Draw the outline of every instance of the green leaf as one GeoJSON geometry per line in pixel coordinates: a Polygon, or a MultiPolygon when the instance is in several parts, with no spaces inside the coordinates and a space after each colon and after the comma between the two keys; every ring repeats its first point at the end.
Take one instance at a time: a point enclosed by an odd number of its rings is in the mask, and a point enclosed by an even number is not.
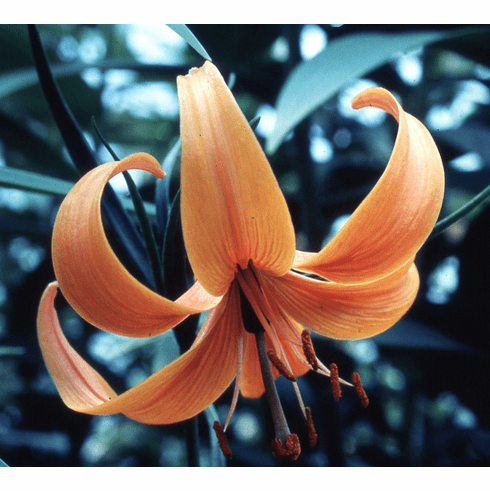
{"type": "Polygon", "coordinates": [[[448,336],[429,326],[419,322],[406,319],[402,319],[392,328],[378,335],[373,339],[378,345],[392,348],[411,349],[451,351],[472,354],[472,348],[448,336]]]}
{"type": "Polygon", "coordinates": [[[276,124],[266,143],[266,149],[268,153],[273,153],[296,125],[335,94],[348,83],[382,65],[390,61],[397,53],[441,40],[453,35],[451,32],[414,32],[390,34],[384,33],[359,33],[348,35],[332,40],[323,51],[313,58],[302,62],[295,67],[284,84],[279,94],[276,105],[277,115],[276,124]]]}
{"type": "Polygon", "coordinates": [[[24,355],[26,351],[24,347],[23,347],[22,347],[0,346],[0,356],[20,356],[24,355]]]}
{"type": "MultiPolygon", "coordinates": [[[[74,183],[57,178],[42,175],[37,173],[19,169],[6,167],[0,167],[0,186],[17,189],[25,191],[51,195],[57,197],[63,198],[69,191],[73,187],[74,183]]],[[[123,207],[130,212],[134,212],[134,206],[130,198],[120,197],[123,207]]],[[[147,214],[153,218],[156,214],[156,209],[154,204],[145,202],[144,206],[147,214]]]]}
{"type": "Polygon", "coordinates": [[[19,169],[6,167],[0,167],[0,185],[11,188],[15,188],[21,190],[53,195],[53,196],[64,197],[72,187],[73,183],[57,178],[46,176],[36,173],[19,169]]]}
{"type": "Polygon", "coordinates": [[[167,24],[167,26],[184,39],[195,51],[206,59],[211,61],[211,58],[205,49],[190,30],[189,30],[187,26],[183,24],[167,24]]]}

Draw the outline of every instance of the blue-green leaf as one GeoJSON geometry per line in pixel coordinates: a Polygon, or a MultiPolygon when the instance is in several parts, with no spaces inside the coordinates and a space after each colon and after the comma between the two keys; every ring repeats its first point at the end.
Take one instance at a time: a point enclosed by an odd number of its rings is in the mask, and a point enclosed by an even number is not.
{"type": "Polygon", "coordinates": [[[20,169],[5,167],[0,167],[0,185],[6,187],[18,189],[26,191],[36,192],[55,196],[64,197],[72,187],[73,183],[57,178],[47,176],[33,172],[27,171],[20,169]]]}
{"type": "Polygon", "coordinates": [[[211,58],[205,49],[190,30],[188,28],[185,24],[166,24],[170,28],[185,40],[195,51],[206,59],[211,61],[211,58]]]}
{"type": "Polygon", "coordinates": [[[278,97],[276,105],[277,117],[275,126],[266,143],[266,149],[268,153],[273,153],[294,127],[313,111],[324,103],[346,84],[388,62],[399,52],[408,50],[444,39],[450,35],[446,32],[436,32],[414,32],[390,34],[382,33],[358,33],[337,38],[328,43],[325,49],[313,58],[304,61],[295,67],[284,84],[278,97]]]}
{"type": "MultiPolygon", "coordinates": [[[[51,195],[57,197],[63,198],[70,190],[74,184],[72,182],[48,176],[33,172],[20,169],[5,167],[0,167],[0,186],[17,189],[25,191],[51,195]]],[[[123,207],[130,212],[134,212],[134,206],[130,198],[120,197],[123,207]]],[[[145,202],[144,206],[148,215],[154,217],[156,213],[156,208],[154,204],[145,202]]]]}

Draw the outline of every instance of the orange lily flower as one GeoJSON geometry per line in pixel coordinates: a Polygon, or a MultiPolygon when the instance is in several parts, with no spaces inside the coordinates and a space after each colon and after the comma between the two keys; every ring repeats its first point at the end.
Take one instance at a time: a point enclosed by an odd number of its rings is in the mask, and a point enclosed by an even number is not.
{"type": "MultiPolygon", "coordinates": [[[[160,178],[165,176],[157,160],[140,152],[117,162],[104,164],[86,174],[65,198],[59,210],[54,227],[52,245],[53,262],[57,281],[48,285],[41,300],[38,317],[38,336],[45,362],[64,402],[73,410],[95,415],[122,413],[134,420],[149,424],[168,424],[192,418],[214,402],[237,378],[230,417],[240,391],[244,397],[260,397],[266,390],[273,413],[278,412],[270,381],[282,374],[294,381],[313,367],[327,376],[331,371],[312,355],[311,346],[301,337],[305,328],[328,338],[354,340],[373,336],[393,326],[412,305],[420,285],[414,257],[430,233],[440,212],[444,189],[443,166],[435,143],[422,123],[405,112],[393,96],[383,88],[368,89],[355,98],[353,107],[375,106],[388,112],[398,121],[399,129],[391,158],[380,180],[340,231],[319,253],[296,252],[294,231],[287,204],[258,141],[216,67],[207,61],[202,68],[192,70],[187,76],[178,77],[182,143],[181,188],[182,224],[186,251],[197,282],[175,302],[150,291],[129,274],[110,248],[102,227],[100,204],[103,188],[114,175],[128,169],[143,169],[160,178]],[[66,299],[81,317],[98,328],[124,336],[143,337],[157,335],[175,327],[189,315],[210,311],[191,349],[140,384],[119,395],[72,348],[62,333],[54,305],[58,285],[66,299]],[[272,366],[264,360],[264,351],[268,351],[272,366]]],[[[297,445],[277,415],[276,436],[285,448],[297,445]]]]}

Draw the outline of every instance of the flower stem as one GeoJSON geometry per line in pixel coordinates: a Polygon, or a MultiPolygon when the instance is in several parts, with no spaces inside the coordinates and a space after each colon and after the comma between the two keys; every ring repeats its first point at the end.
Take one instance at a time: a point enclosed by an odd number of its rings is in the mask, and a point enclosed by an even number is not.
{"type": "Polygon", "coordinates": [[[258,349],[259,359],[265,390],[271,413],[275,430],[276,438],[284,444],[290,434],[290,432],[276,388],[267,352],[266,344],[263,330],[255,333],[257,349],[258,349]]]}

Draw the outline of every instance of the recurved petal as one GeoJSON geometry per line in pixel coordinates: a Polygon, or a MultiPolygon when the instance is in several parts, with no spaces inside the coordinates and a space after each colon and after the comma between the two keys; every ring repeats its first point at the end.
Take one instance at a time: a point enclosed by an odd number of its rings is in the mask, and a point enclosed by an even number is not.
{"type": "Polygon", "coordinates": [[[80,357],[69,344],[61,330],[57,314],[54,307],[54,301],[57,293],[58,285],[55,281],[48,285],[41,298],[37,320],[37,330],[40,347],[48,370],[63,400],[68,407],[90,407],[98,405],[116,396],[116,394],[101,376],[80,357]]]}
{"type": "Polygon", "coordinates": [[[140,384],[118,396],[98,373],[75,352],[62,333],[53,302],[57,292],[57,285],[54,281],[47,287],[41,301],[38,314],[38,336],[42,352],[48,369],[65,404],[72,409],[83,413],[100,415],[122,413],[134,420],[148,424],[169,424],[189,419],[203,410],[221,395],[236,375],[238,354],[237,335],[239,327],[237,321],[238,297],[232,295],[226,296],[220,304],[210,313],[206,322],[213,324],[200,339],[187,352],[140,384]]]}
{"type": "Polygon", "coordinates": [[[215,306],[220,300],[210,296],[198,283],[174,303],[150,290],[134,278],[125,268],[111,249],[103,230],[100,206],[103,190],[108,181],[118,173],[131,169],[142,169],[161,177],[165,175],[156,159],[147,154],[137,153],[117,162],[101,165],[83,176],[63,200],[55,221],[52,242],[52,251],[54,270],[63,295],[80,316],[93,325],[114,333],[136,337],[145,337],[166,331],[181,322],[187,315],[197,313],[215,306]]]}
{"type": "Polygon", "coordinates": [[[415,299],[419,286],[419,276],[414,261],[410,261],[395,272],[385,277],[368,283],[346,284],[317,280],[292,272],[280,278],[273,278],[262,274],[261,283],[269,295],[274,295],[283,310],[302,325],[322,335],[335,339],[359,339],[371,337],[384,331],[392,326],[405,314],[415,299]]]}
{"type": "Polygon", "coordinates": [[[289,270],[293,262],[295,245],[294,231],[287,205],[269,164],[253,132],[218,70],[212,63],[206,62],[202,68],[192,70],[187,76],[177,77],[181,117],[182,161],[181,167],[182,203],[182,220],[185,243],[190,262],[197,278],[210,294],[223,295],[234,277],[237,264],[246,269],[250,258],[256,267],[276,276],[281,275],[289,270]]]}
{"type": "Polygon", "coordinates": [[[385,110],[398,120],[399,126],[395,145],[387,167],[376,185],[338,233],[318,254],[309,256],[297,252],[294,268],[311,272],[333,281],[348,283],[361,283],[382,277],[398,269],[418,251],[430,233],[437,219],[442,204],[444,189],[444,173],[440,155],[430,134],[423,124],[405,111],[389,92],[380,88],[372,88],[363,92],[354,99],[353,108],[372,106],[385,110]]]}

